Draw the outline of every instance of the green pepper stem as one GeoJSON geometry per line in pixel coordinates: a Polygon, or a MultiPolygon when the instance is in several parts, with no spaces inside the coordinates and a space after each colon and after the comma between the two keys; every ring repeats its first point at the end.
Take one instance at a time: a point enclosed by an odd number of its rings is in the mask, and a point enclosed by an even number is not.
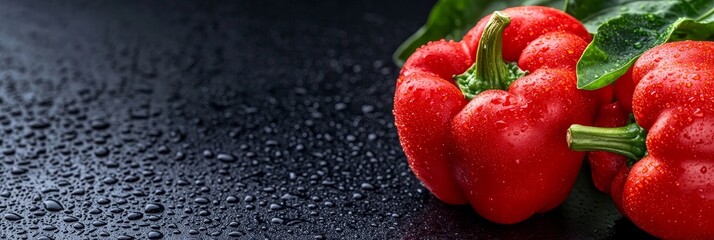
{"type": "Polygon", "coordinates": [[[489,89],[500,89],[504,90],[508,88],[512,82],[526,74],[513,63],[509,64],[505,63],[502,57],[502,51],[503,33],[506,28],[511,22],[510,18],[506,13],[499,11],[495,11],[492,15],[485,27],[479,42],[475,63],[464,73],[454,77],[458,86],[462,91],[467,99],[471,99],[479,93],[489,89]]]}
{"type": "Polygon", "coordinates": [[[586,126],[575,124],[568,129],[567,135],[567,139],[570,149],[577,151],[607,151],[625,156],[632,160],[638,160],[646,155],[646,131],[636,123],[632,123],[626,126],[614,128],[609,128],[586,126]]]}

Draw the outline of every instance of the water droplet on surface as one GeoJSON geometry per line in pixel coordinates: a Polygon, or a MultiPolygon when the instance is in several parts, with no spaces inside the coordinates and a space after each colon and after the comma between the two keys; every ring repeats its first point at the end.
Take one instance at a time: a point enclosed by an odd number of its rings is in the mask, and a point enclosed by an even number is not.
{"type": "Polygon", "coordinates": [[[235,162],[236,160],[236,159],[233,155],[226,153],[220,153],[217,155],[217,159],[222,162],[230,163],[231,162],[235,162]]]}
{"type": "Polygon", "coordinates": [[[100,147],[96,149],[95,148],[94,154],[95,156],[100,157],[104,157],[109,155],[109,150],[105,147],[100,147]]]}
{"type": "Polygon", "coordinates": [[[85,228],[85,225],[81,223],[77,222],[73,224],[72,223],[72,227],[75,229],[80,230],[85,228]]]}
{"type": "Polygon", "coordinates": [[[121,235],[116,238],[119,240],[134,240],[135,238],[131,236],[123,235],[121,235]]]}
{"type": "Polygon", "coordinates": [[[11,221],[18,221],[22,219],[23,219],[23,217],[17,214],[13,213],[8,213],[4,214],[4,219],[11,221]]]}
{"type": "Polygon", "coordinates": [[[202,155],[206,158],[212,158],[214,157],[214,153],[210,150],[204,150],[202,153],[202,155]]]}
{"type": "Polygon", "coordinates": [[[19,167],[12,167],[11,172],[12,175],[20,175],[24,174],[28,172],[28,169],[19,167]]]}
{"type": "Polygon", "coordinates": [[[272,218],[271,221],[272,223],[277,224],[283,224],[284,222],[285,221],[281,218],[272,218]]]}
{"type": "Polygon", "coordinates": [[[63,210],[64,208],[60,203],[54,200],[44,200],[43,203],[44,207],[47,211],[54,212],[63,210]]]}
{"type": "Polygon", "coordinates": [[[132,220],[138,220],[142,218],[143,218],[143,214],[138,212],[131,212],[127,215],[127,219],[132,220]]]}
{"type": "Polygon", "coordinates": [[[371,190],[375,190],[375,188],[372,184],[368,183],[362,183],[360,186],[361,189],[371,191],[371,190]]]}
{"type": "Polygon", "coordinates": [[[152,231],[148,233],[147,237],[150,239],[159,239],[163,238],[164,235],[160,232],[154,231],[152,231]]]}
{"type": "Polygon", "coordinates": [[[196,203],[202,205],[208,204],[210,202],[207,198],[199,197],[197,198],[195,198],[194,201],[196,203]]]}
{"type": "Polygon", "coordinates": [[[238,203],[239,201],[239,199],[235,196],[230,196],[226,197],[226,202],[229,203],[238,203]]]}
{"type": "Polygon", "coordinates": [[[704,112],[699,108],[697,108],[692,112],[692,116],[697,117],[702,117],[704,116],[704,112]]]}
{"type": "Polygon", "coordinates": [[[42,229],[42,230],[47,231],[53,231],[57,229],[55,226],[49,225],[45,225],[47,226],[43,226],[42,229]]]}
{"type": "Polygon", "coordinates": [[[508,125],[505,121],[499,120],[500,121],[496,121],[494,124],[495,127],[500,130],[506,129],[508,125]]]}
{"type": "Polygon", "coordinates": [[[640,49],[644,46],[643,45],[641,42],[637,42],[633,44],[633,47],[636,49],[640,49]]]}
{"type": "Polygon", "coordinates": [[[146,204],[144,208],[144,212],[150,214],[154,214],[163,212],[165,208],[164,207],[164,206],[160,204],[150,203],[148,204],[146,204]]]}

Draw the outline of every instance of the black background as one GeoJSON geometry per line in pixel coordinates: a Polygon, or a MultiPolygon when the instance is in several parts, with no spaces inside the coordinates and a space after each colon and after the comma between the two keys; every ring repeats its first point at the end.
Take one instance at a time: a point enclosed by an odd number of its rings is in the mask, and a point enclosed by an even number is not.
{"type": "Polygon", "coordinates": [[[582,174],[574,191],[562,207],[515,225],[497,225],[480,218],[467,206],[448,206],[433,198],[410,173],[398,141],[391,111],[395,79],[399,69],[389,60],[394,48],[424,23],[432,1],[43,1],[0,1],[0,126],[3,136],[0,143],[0,239],[143,239],[147,238],[246,239],[459,239],[489,238],[512,239],[575,239],[642,238],[648,236],[618,214],[609,198],[594,189],[587,173],[582,174]]]}

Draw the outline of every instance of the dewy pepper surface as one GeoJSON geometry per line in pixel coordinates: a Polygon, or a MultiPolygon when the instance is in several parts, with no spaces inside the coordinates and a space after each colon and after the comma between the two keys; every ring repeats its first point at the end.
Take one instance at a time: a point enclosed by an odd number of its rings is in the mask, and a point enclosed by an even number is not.
{"type": "Polygon", "coordinates": [[[616,204],[640,228],[658,237],[666,239],[714,239],[714,42],[694,41],[685,41],[664,44],[648,51],[634,64],[632,77],[635,85],[633,100],[634,115],[637,122],[621,128],[599,128],[574,125],[569,131],[569,141],[574,150],[603,150],[622,154],[637,162],[630,169],[626,166],[621,168],[612,183],[611,193],[616,204]]]}
{"type": "Polygon", "coordinates": [[[526,219],[535,213],[548,211],[563,202],[572,187],[585,154],[568,150],[564,133],[572,123],[591,124],[600,105],[612,99],[611,89],[593,92],[576,89],[575,65],[591,38],[585,27],[574,18],[558,10],[545,7],[515,7],[484,17],[460,42],[446,41],[431,42],[417,50],[406,62],[397,81],[394,103],[394,116],[401,143],[412,171],[436,197],[450,204],[470,203],[481,216],[498,223],[515,223],[526,219]]]}

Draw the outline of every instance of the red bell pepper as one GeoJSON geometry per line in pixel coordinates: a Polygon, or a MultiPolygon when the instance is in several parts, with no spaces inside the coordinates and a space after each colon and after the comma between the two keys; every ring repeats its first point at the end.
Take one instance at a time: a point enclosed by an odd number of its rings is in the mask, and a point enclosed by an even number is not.
{"type": "Polygon", "coordinates": [[[626,166],[620,169],[612,184],[612,196],[625,215],[645,231],[663,239],[714,239],[714,42],[685,41],[664,44],[648,51],[634,64],[632,77],[634,82],[633,107],[636,123],[620,128],[599,128],[574,125],[569,130],[569,142],[572,148],[578,150],[595,150],[608,151],[621,154],[636,162],[630,169],[626,166]]]}
{"type": "Polygon", "coordinates": [[[591,124],[600,103],[611,101],[612,93],[607,90],[596,92],[576,90],[575,65],[591,38],[582,24],[570,16],[558,10],[544,7],[514,7],[485,17],[459,42],[444,40],[430,43],[417,50],[406,62],[398,78],[394,101],[394,117],[400,140],[410,166],[418,179],[438,198],[450,204],[463,204],[468,202],[481,216],[498,223],[515,223],[526,219],[535,213],[547,211],[557,206],[567,197],[581,165],[584,154],[569,150],[563,134],[572,123],[591,124]]]}
{"type": "MultiPolygon", "coordinates": [[[[617,173],[620,168],[625,165],[627,161],[627,157],[617,154],[604,151],[587,152],[587,158],[591,168],[591,173],[593,182],[597,189],[605,193],[610,193],[611,188],[611,184],[617,173]]],[[[628,113],[623,108],[618,101],[613,103],[602,106],[598,112],[594,125],[600,127],[617,127],[625,125],[628,123],[628,113]]],[[[617,86],[615,91],[617,96],[617,86]]]]}
{"type": "MultiPolygon", "coordinates": [[[[627,124],[629,119],[628,115],[632,112],[632,96],[634,89],[634,84],[632,78],[632,69],[630,69],[614,83],[614,95],[617,101],[607,105],[603,105],[597,114],[596,119],[593,125],[600,127],[619,127],[627,124]]],[[[591,168],[592,179],[597,189],[608,194],[611,192],[611,185],[619,170],[627,161],[627,157],[617,154],[604,151],[587,152],[587,158],[591,168]]]]}

